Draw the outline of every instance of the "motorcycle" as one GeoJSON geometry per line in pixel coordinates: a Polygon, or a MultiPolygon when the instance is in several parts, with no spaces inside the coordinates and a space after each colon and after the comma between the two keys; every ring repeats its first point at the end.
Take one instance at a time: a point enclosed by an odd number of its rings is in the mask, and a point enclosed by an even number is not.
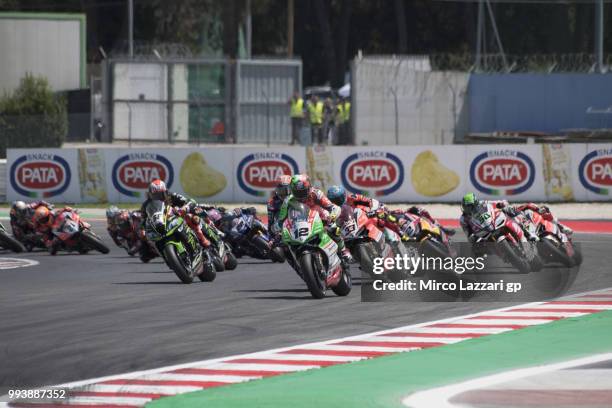
{"type": "Polygon", "coordinates": [[[343,205],[336,223],[340,228],[341,234],[346,246],[355,260],[360,263],[360,266],[363,271],[375,277],[378,277],[373,275],[374,259],[378,257],[387,258],[393,257],[393,249],[386,240],[385,235],[377,226],[377,220],[367,216],[366,212],[361,206],[354,209],[347,205],[343,205]]]}
{"type": "Polygon", "coordinates": [[[93,249],[105,254],[109,253],[109,249],[103,242],[100,237],[91,230],[91,225],[81,219],[77,210],[69,209],[63,209],[57,216],[55,220],[56,227],[52,230],[53,235],[59,239],[60,243],[58,250],[64,250],[71,251],[75,250],[82,254],[86,254],[93,249]]]}
{"type": "Polygon", "coordinates": [[[498,255],[506,262],[510,263],[522,273],[528,273],[541,267],[542,263],[540,258],[534,245],[527,240],[522,226],[518,224],[515,220],[493,204],[488,203],[483,207],[479,213],[471,217],[470,224],[473,233],[476,238],[475,244],[486,243],[495,243],[495,249],[498,255]]]}
{"type": "Polygon", "coordinates": [[[273,241],[270,237],[266,226],[258,219],[254,216],[249,214],[243,214],[239,216],[232,218],[224,232],[231,241],[235,253],[240,256],[245,255],[260,259],[269,259],[274,262],[281,263],[285,262],[285,257],[284,252],[281,247],[274,245],[273,241]]]}
{"type": "Polygon", "coordinates": [[[529,220],[532,227],[531,232],[539,238],[538,252],[543,260],[553,262],[557,261],[568,267],[579,266],[582,262],[582,254],[574,245],[570,237],[559,227],[558,222],[546,220],[541,214],[532,210],[528,209],[523,212],[523,217],[529,220]]]}
{"type": "Polygon", "coordinates": [[[0,247],[5,248],[17,253],[24,252],[26,249],[23,244],[16,239],[7,232],[4,226],[0,222],[0,247]]]}
{"type": "Polygon", "coordinates": [[[229,243],[224,241],[223,233],[216,228],[215,226],[203,221],[203,232],[212,243],[214,254],[215,252],[214,261],[215,267],[218,272],[226,270],[234,270],[237,266],[237,259],[233,252],[233,250],[229,243]]]}
{"type": "Polygon", "coordinates": [[[327,233],[318,212],[302,203],[291,201],[289,205],[287,217],[283,224],[282,241],[288,248],[289,263],[293,266],[298,274],[305,282],[312,296],[318,299],[325,297],[327,289],[331,288],[334,293],[339,296],[346,296],[350,293],[352,286],[352,280],[348,268],[344,268],[337,252],[338,246],[327,233]]]}
{"type": "Polygon", "coordinates": [[[179,211],[161,201],[157,200],[149,203],[146,209],[147,213],[147,220],[145,226],[146,235],[147,239],[154,243],[158,252],[164,259],[168,267],[172,270],[182,282],[188,284],[193,282],[194,277],[198,277],[201,281],[210,282],[215,279],[216,275],[210,250],[201,247],[195,234],[183,217],[179,216],[179,211]]]}
{"type": "Polygon", "coordinates": [[[440,227],[424,217],[415,214],[405,213],[406,221],[400,228],[402,239],[406,244],[417,243],[419,252],[432,257],[440,257],[442,258],[453,257],[457,254],[451,246],[450,240],[446,232],[440,227]]]}

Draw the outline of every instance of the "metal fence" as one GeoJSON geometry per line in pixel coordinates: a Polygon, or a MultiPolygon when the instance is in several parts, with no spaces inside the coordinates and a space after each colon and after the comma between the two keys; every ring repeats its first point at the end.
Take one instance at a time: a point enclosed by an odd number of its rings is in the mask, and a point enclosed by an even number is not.
{"type": "Polygon", "coordinates": [[[112,59],[107,61],[105,70],[102,103],[108,111],[108,115],[99,114],[107,120],[99,126],[107,129],[105,138],[109,140],[208,143],[231,143],[235,142],[266,143],[288,142],[290,138],[289,109],[288,101],[294,90],[301,90],[301,60],[272,60],[182,59],[149,61],[122,59],[112,59]]]}

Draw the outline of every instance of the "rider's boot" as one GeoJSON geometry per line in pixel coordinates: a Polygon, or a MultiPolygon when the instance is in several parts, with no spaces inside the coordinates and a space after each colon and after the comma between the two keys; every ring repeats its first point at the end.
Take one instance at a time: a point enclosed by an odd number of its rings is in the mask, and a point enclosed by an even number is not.
{"type": "Polygon", "coordinates": [[[568,236],[573,234],[573,230],[570,228],[560,223],[558,223],[558,225],[560,229],[564,234],[568,235],[568,236]]]}

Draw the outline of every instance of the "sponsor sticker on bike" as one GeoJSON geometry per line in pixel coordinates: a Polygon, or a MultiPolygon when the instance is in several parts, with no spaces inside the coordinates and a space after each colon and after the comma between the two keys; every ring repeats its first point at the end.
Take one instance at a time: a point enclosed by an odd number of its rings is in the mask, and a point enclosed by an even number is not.
{"type": "Polygon", "coordinates": [[[470,166],[469,173],[471,182],[478,191],[485,194],[493,196],[508,196],[517,195],[526,192],[534,183],[536,171],[533,160],[526,154],[520,151],[505,148],[503,149],[493,149],[480,154],[473,159],[470,166]]]}
{"type": "Polygon", "coordinates": [[[172,163],[165,157],[159,154],[138,152],[120,156],[115,162],[112,169],[112,181],[114,188],[122,194],[131,197],[141,197],[151,181],[155,179],[160,179],[164,181],[169,189],[171,187],[174,179],[174,173],[172,163]]]}
{"type": "Polygon", "coordinates": [[[236,174],[238,184],[242,190],[251,195],[256,196],[266,196],[270,191],[274,189],[278,178],[283,175],[291,175],[299,173],[299,168],[296,160],[287,154],[276,152],[260,152],[246,155],[239,163],[236,174]]]}
{"type": "Polygon", "coordinates": [[[22,155],[13,161],[9,172],[11,185],[14,190],[21,195],[32,198],[50,198],[60,195],[66,191],[70,185],[71,175],[70,167],[67,161],[59,155],[46,153],[32,153],[22,155]]]}
{"type": "Polygon", "coordinates": [[[609,195],[612,184],[612,149],[608,148],[592,150],[581,159],[578,170],[580,183],[588,190],[599,195],[609,195]]]}
{"type": "Polygon", "coordinates": [[[359,152],[349,155],[343,162],[340,169],[342,182],[346,189],[354,193],[364,194],[374,196],[385,196],[393,193],[400,188],[404,180],[404,170],[402,162],[398,157],[391,153],[383,151],[367,151],[365,152],[359,152]]]}

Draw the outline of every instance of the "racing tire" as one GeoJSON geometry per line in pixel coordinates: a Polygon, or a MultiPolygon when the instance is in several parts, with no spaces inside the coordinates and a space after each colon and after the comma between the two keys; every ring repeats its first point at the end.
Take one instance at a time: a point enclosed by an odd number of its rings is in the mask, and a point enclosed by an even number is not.
{"type": "Polygon", "coordinates": [[[531,271],[531,267],[528,261],[515,251],[511,243],[506,240],[501,241],[497,244],[501,246],[501,251],[512,265],[516,268],[522,273],[528,273],[531,271]]]}
{"type": "Polygon", "coordinates": [[[368,275],[373,277],[378,276],[373,272],[374,266],[374,261],[373,250],[370,244],[366,243],[366,244],[359,245],[359,257],[361,270],[368,275]]]}
{"type": "Polygon", "coordinates": [[[269,255],[269,257],[273,262],[278,263],[284,263],[286,259],[284,251],[280,246],[275,246],[270,250],[269,255]]]}
{"type": "Polygon", "coordinates": [[[86,230],[81,232],[81,240],[88,246],[104,254],[109,254],[110,250],[102,241],[99,237],[92,233],[91,231],[86,230]]]}
{"type": "Polygon", "coordinates": [[[583,259],[582,254],[580,250],[574,246],[574,254],[573,259],[574,263],[576,266],[580,266],[582,263],[583,259]]]}
{"type": "Polygon", "coordinates": [[[546,239],[542,239],[542,245],[544,246],[544,250],[549,254],[553,261],[557,261],[562,263],[566,267],[570,268],[574,266],[574,262],[573,258],[568,255],[564,248],[558,246],[553,242],[549,239],[544,238],[546,239]]]}
{"type": "Polygon", "coordinates": [[[252,239],[251,243],[256,249],[260,256],[265,257],[270,251],[270,247],[266,240],[264,239],[260,236],[256,235],[252,239]]]}
{"type": "Polygon", "coordinates": [[[21,242],[17,241],[16,239],[2,231],[0,231],[0,246],[10,250],[14,252],[19,253],[24,252],[26,249],[21,242]]]}
{"type": "Polygon", "coordinates": [[[193,277],[190,272],[186,267],[176,252],[174,245],[168,245],[163,248],[163,252],[164,258],[169,267],[174,271],[177,276],[183,283],[188,284],[193,283],[193,277]]]}
{"type": "Polygon", "coordinates": [[[317,299],[321,299],[325,297],[326,293],[325,282],[320,279],[319,275],[315,269],[314,264],[311,253],[306,252],[301,255],[298,260],[302,274],[304,280],[313,298],[317,299]]]}
{"type": "Polygon", "coordinates": [[[209,262],[204,262],[203,265],[203,270],[198,276],[199,280],[203,282],[211,282],[215,280],[216,276],[215,268],[213,264],[209,262]]]}
{"type": "Polygon", "coordinates": [[[216,272],[221,272],[225,271],[225,264],[222,259],[218,256],[217,255],[213,255],[212,258],[212,263],[216,272]]]}
{"type": "Polygon", "coordinates": [[[224,264],[225,270],[235,270],[238,264],[236,256],[228,249],[228,250],[224,264]]]}
{"type": "Polygon", "coordinates": [[[338,296],[347,296],[351,292],[352,286],[352,278],[348,270],[343,270],[341,278],[337,285],[332,288],[332,291],[338,296]]]}
{"type": "Polygon", "coordinates": [[[426,239],[422,245],[422,250],[425,255],[438,258],[439,257],[444,259],[451,256],[447,249],[445,248],[443,244],[431,239],[426,239]]]}

